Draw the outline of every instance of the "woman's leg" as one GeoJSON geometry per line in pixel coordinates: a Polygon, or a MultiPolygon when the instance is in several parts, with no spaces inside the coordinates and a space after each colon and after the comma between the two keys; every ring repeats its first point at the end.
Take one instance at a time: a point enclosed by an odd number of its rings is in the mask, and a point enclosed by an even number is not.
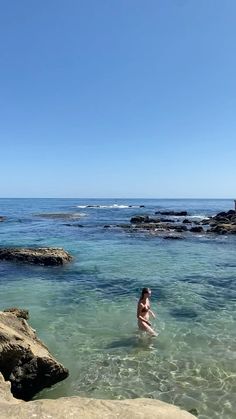
{"type": "Polygon", "coordinates": [[[157,336],[157,334],[147,323],[143,321],[139,321],[138,326],[139,324],[139,329],[140,329],[147,332],[153,336],[157,336]]]}

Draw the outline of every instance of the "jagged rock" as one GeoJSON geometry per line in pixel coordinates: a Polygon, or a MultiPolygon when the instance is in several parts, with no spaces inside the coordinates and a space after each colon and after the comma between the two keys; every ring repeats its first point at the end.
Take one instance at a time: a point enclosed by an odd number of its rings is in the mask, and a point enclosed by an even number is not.
{"type": "MultiPolygon", "coordinates": [[[[68,376],[68,370],[58,363],[49,352],[47,348],[37,337],[34,330],[28,324],[25,319],[19,317],[11,312],[0,312],[0,371],[3,375],[5,379],[11,381],[11,391],[15,397],[25,400],[29,400],[38,392],[44,388],[52,385],[64,379],[68,376]]],[[[18,310],[19,314],[22,311],[18,310]]]]}
{"type": "Polygon", "coordinates": [[[210,223],[210,227],[208,231],[209,233],[224,234],[236,234],[236,212],[233,210],[231,210],[227,212],[221,212],[219,213],[215,216],[211,218],[210,223]]]}
{"type": "Polygon", "coordinates": [[[5,381],[0,373],[0,399],[1,419],[27,419],[31,418],[40,419],[44,419],[48,418],[53,419],[105,419],[150,419],[194,419],[195,417],[190,413],[181,409],[178,407],[158,400],[148,399],[114,400],[103,400],[75,397],[63,397],[55,400],[51,399],[43,400],[45,399],[30,401],[27,403],[13,398],[10,392],[9,383],[5,381]]]}
{"type": "Polygon", "coordinates": [[[72,260],[72,256],[64,250],[60,248],[0,248],[0,260],[15,261],[26,262],[32,264],[37,264],[50,266],[55,265],[61,265],[72,260]]]}

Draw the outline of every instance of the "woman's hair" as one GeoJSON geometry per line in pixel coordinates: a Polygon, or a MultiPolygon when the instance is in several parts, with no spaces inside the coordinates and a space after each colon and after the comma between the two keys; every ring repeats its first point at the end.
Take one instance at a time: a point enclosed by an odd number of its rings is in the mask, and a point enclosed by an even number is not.
{"type": "Polygon", "coordinates": [[[144,298],[144,294],[149,293],[150,289],[146,287],[142,289],[140,299],[142,300],[144,298]]]}

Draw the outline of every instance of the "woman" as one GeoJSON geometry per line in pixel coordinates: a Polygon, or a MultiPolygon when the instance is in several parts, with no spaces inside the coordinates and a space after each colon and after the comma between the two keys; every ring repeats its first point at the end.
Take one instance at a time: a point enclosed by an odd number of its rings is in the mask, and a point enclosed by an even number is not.
{"type": "Polygon", "coordinates": [[[152,336],[157,336],[157,333],[152,329],[151,324],[149,321],[149,315],[150,313],[153,318],[155,318],[155,315],[150,308],[150,303],[149,299],[151,296],[151,292],[150,288],[143,288],[139,300],[137,308],[137,312],[138,326],[140,330],[148,332],[152,336]]]}

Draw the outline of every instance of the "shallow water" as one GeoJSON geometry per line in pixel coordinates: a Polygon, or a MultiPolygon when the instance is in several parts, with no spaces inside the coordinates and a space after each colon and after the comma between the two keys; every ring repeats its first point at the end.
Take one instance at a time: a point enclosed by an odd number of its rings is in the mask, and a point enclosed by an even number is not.
{"type": "Polygon", "coordinates": [[[160,209],[188,210],[191,215],[204,217],[232,208],[232,200],[100,200],[58,199],[0,199],[0,215],[8,216],[7,222],[0,223],[0,246],[51,246],[62,247],[73,254],[74,261],[64,267],[52,267],[31,266],[0,262],[1,308],[16,306],[29,308],[31,324],[56,357],[70,370],[70,378],[43,392],[37,396],[53,398],[64,395],[76,395],[103,398],[118,398],[151,397],[173,403],[188,410],[196,408],[201,419],[212,418],[232,419],[236,410],[236,286],[235,237],[194,235],[188,235],[182,241],[168,241],[148,234],[132,233],[116,228],[104,229],[104,224],[114,225],[128,222],[133,215],[145,213],[150,215],[160,209]],[[152,287],[152,308],[158,315],[152,324],[159,334],[155,339],[138,334],[136,322],[136,305],[140,290],[144,286],[152,287]],[[60,218],[40,217],[44,214],[56,213],[65,214],[60,218]],[[87,207],[87,205],[101,205],[102,207],[87,207]]]}

